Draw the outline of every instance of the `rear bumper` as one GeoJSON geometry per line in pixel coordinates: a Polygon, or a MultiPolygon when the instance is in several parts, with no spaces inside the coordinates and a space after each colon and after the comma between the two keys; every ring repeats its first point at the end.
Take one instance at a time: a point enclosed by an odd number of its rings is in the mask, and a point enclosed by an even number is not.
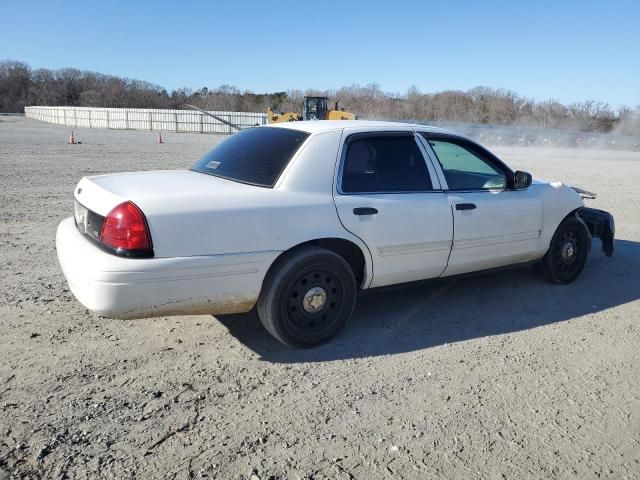
{"type": "Polygon", "coordinates": [[[61,222],[57,230],[56,245],[58,260],[72,292],[85,307],[106,317],[127,319],[169,315],[241,313],[251,310],[255,304],[268,268],[280,252],[275,251],[204,256],[140,259],[119,257],[105,252],[91,243],[78,232],[71,217],[61,222]]]}
{"type": "Polygon", "coordinates": [[[602,242],[602,249],[604,254],[608,257],[612,256],[614,249],[615,223],[613,216],[609,213],[605,211],[591,208],[584,207],[578,211],[578,215],[586,224],[590,232],[592,237],[600,238],[602,242]]]}

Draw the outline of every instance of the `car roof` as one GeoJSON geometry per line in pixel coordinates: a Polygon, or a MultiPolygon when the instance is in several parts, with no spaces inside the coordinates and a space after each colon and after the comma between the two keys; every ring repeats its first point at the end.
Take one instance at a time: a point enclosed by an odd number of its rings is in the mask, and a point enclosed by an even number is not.
{"type": "Polygon", "coordinates": [[[436,127],[426,125],[410,123],[383,121],[359,120],[313,120],[311,121],[304,121],[284,122],[268,124],[267,127],[285,128],[303,131],[310,133],[314,133],[349,128],[371,128],[398,127],[417,128],[423,131],[446,132],[446,130],[436,127]]]}

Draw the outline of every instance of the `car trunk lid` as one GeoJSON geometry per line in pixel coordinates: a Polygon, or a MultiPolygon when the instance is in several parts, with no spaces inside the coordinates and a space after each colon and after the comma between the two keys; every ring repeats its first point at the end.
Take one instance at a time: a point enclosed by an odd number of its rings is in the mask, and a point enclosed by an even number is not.
{"type": "Polygon", "coordinates": [[[219,234],[226,229],[236,228],[240,231],[253,228],[251,224],[243,221],[249,212],[259,210],[267,204],[265,200],[273,190],[269,188],[249,185],[198,172],[183,170],[167,170],[94,176],[81,179],[74,192],[76,204],[76,224],[79,230],[94,241],[99,240],[101,223],[115,207],[126,202],[132,202],[144,215],[149,230],[155,256],[202,255],[229,251],[232,247],[219,241],[219,234]]]}
{"type": "Polygon", "coordinates": [[[169,199],[175,200],[216,194],[221,197],[248,191],[259,188],[188,170],[161,170],[154,171],[123,173],[84,177],[77,186],[74,195],[77,201],[90,210],[100,215],[105,216],[120,203],[127,201],[131,201],[137,205],[147,214],[145,207],[154,208],[160,203],[169,199]]]}

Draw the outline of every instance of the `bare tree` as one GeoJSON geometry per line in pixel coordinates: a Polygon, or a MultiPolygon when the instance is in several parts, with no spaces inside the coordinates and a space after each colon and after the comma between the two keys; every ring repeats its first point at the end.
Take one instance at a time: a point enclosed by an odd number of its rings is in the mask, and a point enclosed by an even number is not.
{"type": "Polygon", "coordinates": [[[558,128],[588,131],[613,131],[627,135],[640,135],[640,106],[635,108],[624,107],[616,111],[608,104],[591,100],[564,105],[555,99],[539,102],[520,96],[513,91],[479,86],[467,91],[449,90],[433,93],[423,93],[413,86],[403,94],[383,92],[378,84],[352,85],[329,91],[313,89],[266,93],[242,92],[232,85],[224,84],[216,88],[204,87],[194,91],[186,87],[169,92],[152,83],[68,68],[56,70],[39,69],[34,71],[25,63],[14,61],[0,62],[0,111],[22,112],[25,105],[57,105],[148,108],[183,108],[187,102],[208,110],[264,112],[269,106],[278,111],[302,112],[305,95],[321,95],[329,97],[331,104],[339,99],[341,106],[362,118],[379,119],[397,119],[421,121],[445,121],[558,128]]]}

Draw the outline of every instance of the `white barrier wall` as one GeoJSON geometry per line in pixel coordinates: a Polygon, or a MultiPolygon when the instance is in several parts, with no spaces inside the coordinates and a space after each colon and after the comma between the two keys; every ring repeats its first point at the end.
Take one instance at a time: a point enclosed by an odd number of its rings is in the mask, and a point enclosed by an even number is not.
{"type": "MultiPolygon", "coordinates": [[[[235,129],[199,111],[187,110],[108,108],[80,107],[60,107],[32,106],[25,108],[25,116],[31,118],[45,122],[73,127],[123,129],[182,132],[227,134],[234,133],[235,129]]],[[[215,115],[242,127],[246,127],[267,124],[268,120],[266,113],[210,111],[215,115]]]]}

